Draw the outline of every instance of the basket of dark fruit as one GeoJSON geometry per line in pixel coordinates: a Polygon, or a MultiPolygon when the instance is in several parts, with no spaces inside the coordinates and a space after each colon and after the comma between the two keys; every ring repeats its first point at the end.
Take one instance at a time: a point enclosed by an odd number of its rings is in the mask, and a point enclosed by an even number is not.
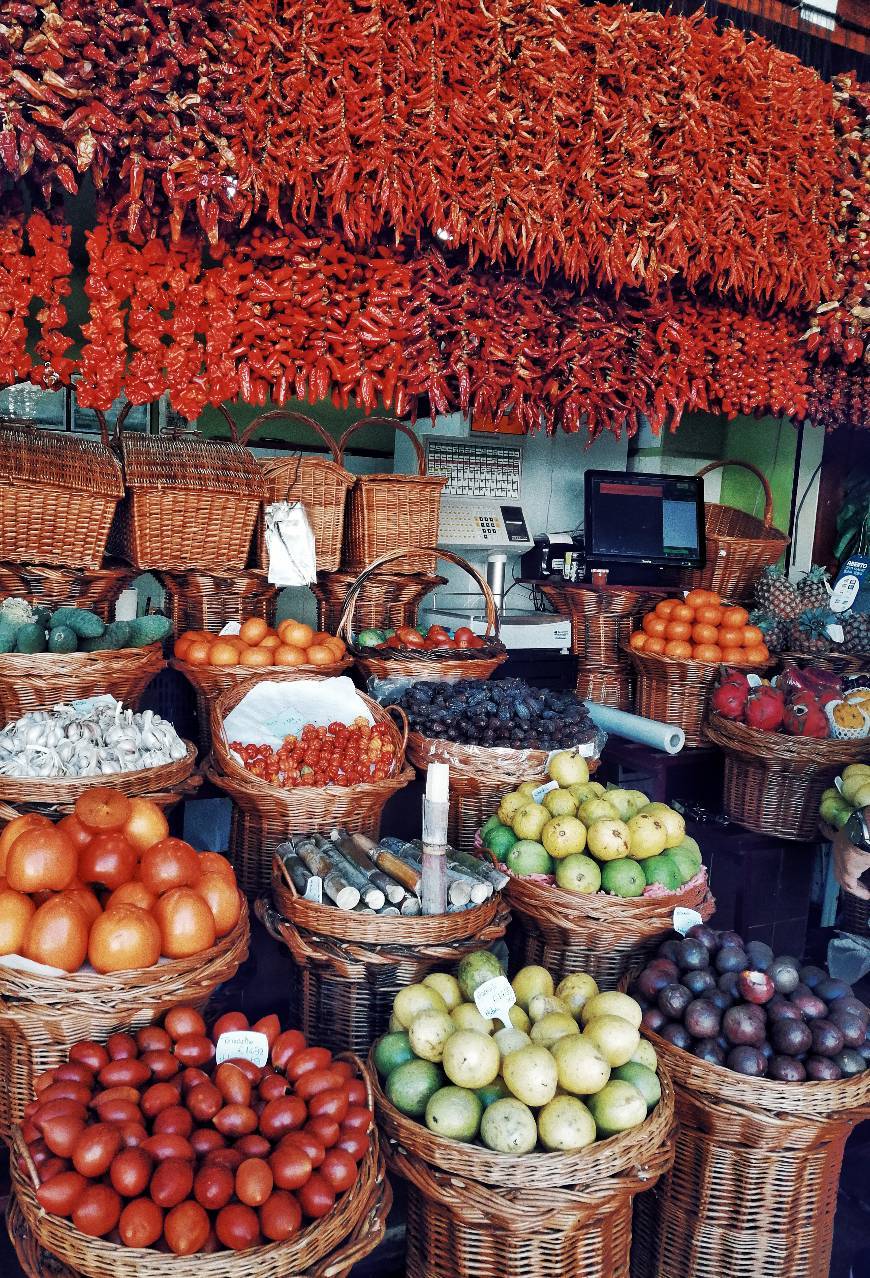
{"type": "Polygon", "coordinates": [[[450,678],[487,679],[507,658],[506,649],[499,639],[498,610],[488,584],[468,562],[452,552],[438,549],[437,556],[462,568],[472,579],[483,597],[486,622],[484,635],[476,635],[470,627],[460,627],[452,632],[434,624],[426,630],[407,625],[388,632],[368,628],[354,635],[353,616],[357,598],[370,576],[397,560],[422,552],[416,550],[400,549],[380,557],[367,567],[348,590],[337,633],[343,637],[358,667],[367,678],[445,679],[450,678]]]}
{"type": "Polygon", "coordinates": [[[403,708],[409,717],[408,760],[423,771],[433,762],[447,763],[450,768],[449,836],[451,845],[463,851],[475,851],[477,831],[499,804],[501,798],[521,774],[527,782],[548,782],[547,761],[553,750],[576,750],[585,757],[590,773],[595,771],[604,737],[593,724],[581,699],[573,692],[534,688],[519,678],[482,682],[474,680],[414,682],[389,699],[403,708]]]}
{"type": "Polygon", "coordinates": [[[641,1205],[634,1225],[639,1265],[632,1278],[700,1278],[715,1272],[719,1278],[740,1278],[749,1273],[777,1274],[778,1278],[815,1278],[828,1273],[839,1176],[844,1144],[855,1125],[870,1115],[870,1011],[844,982],[756,940],[745,943],[737,933],[699,925],[665,942],[629,988],[645,1008],[641,1027],[675,1081],[679,1133],[674,1170],[660,1183],[654,1212],[641,1205]]]}

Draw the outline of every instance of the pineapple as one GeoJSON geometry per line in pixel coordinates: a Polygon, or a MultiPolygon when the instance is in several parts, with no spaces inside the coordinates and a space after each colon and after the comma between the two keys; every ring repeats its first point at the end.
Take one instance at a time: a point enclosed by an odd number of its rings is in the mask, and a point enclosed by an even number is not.
{"type": "Polygon", "coordinates": [[[792,651],[805,654],[826,654],[835,646],[827,632],[827,626],[837,621],[836,615],[825,608],[816,608],[802,612],[789,626],[789,647],[792,651]]]}
{"type": "Polygon", "coordinates": [[[830,576],[823,566],[813,565],[810,570],[797,585],[797,594],[800,604],[800,612],[811,610],[827,608],[830,595],[830,576]]]}
{"type": "Polygon", "coordinates": [[[857,654],[870,654],[870,614],[862,613],[855,613],[851,611],[841,619],[844,633],[844,642],[843,646],[846,652],[857,654]]]}
{"type": "Polygon", "coordinates": [[[778,653],[785,647],[788,636],[789,628],[787,622],[774,614],[756,610],[750,614],[750,623],[762,631],[765,643],[771,653],[778,653]]]}
{"type": "Polygon", "coordinates": [[[777,566],[767,566],[757,580],[754,587],[755,602],[759,611],[787,621],[798,616],[803,607],[800,602],[797,589],[777,566]]]}

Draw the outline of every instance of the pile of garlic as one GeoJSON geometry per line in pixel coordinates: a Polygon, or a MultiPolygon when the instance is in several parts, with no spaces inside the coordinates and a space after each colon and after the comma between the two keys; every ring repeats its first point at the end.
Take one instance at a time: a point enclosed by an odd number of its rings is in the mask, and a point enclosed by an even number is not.
{"type": "Polygon", "coordinates": [[[116,703],[76,707],[61,704],[50,711],[31,711],[0,730],[0,774],[16,777],[53,778],[105,775],[159,767],[184,758],[188,749],[171,724],[150,710],[136,713],[116,703]]]}

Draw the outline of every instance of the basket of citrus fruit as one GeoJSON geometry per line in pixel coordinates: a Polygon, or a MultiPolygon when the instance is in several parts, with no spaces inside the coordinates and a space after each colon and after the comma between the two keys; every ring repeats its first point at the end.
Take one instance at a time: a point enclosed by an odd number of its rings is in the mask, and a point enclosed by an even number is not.
{"type": "Polygon", "coordinates": [[[643,617],[640,628],[633,633],[626,648],[637,674],[636,711],[645,717],[676,725],[684,730],[688,746],[704,744],[701,727],[709,694],[721,664],[759,670],[769,666],[771,658],[760,630],[750,624],[747,609],[726,603],[715,591],[696,589],[683,596],[662,599],[643,617]]]}
{"type": "Polygon", "coordinates": [[[314,674],[332,676],[340,674],[352,664],[342,640],[291,618],[282,621],[274,629],[261,617],[252,617],[241,623],[238,633],[217,634],[199,630],[185,631],[175,642],[171,665],[186,677],[196,691],[200,742],[204,751],[210,747],[209,718],[211,704],[220,693],[240,682],[268,675],[270,679],[294,679],[314,674]]]}

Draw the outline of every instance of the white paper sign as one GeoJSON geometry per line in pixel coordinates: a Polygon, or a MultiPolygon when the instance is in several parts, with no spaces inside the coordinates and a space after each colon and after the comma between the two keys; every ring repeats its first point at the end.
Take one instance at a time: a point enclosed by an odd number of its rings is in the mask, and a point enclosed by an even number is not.
{"type": "Polygon", "coordinates": [[[831,623],[826,627],[826,631],[831,640],[835,643],[842,644],[845,637],[842,625],[835,623],[831,623]]]}
{"type": "Polygon", "coordinates": [[[547,793],[559,788],[559,783],[555,781],[551,781],[542,784],[533,791],[531,798],[535,803],[540,804],[547,793]]]}
{"type": "Polygon", "coordinates": [[[72,701],[68,704],[75,710],[77,714],[86,714],[93,710],[97,710],[102,707],[108,707],[113,709],[121,704],[110,694],[99,694],[92,697],[72,701]]]}
{"type": "Polygon", "coordinates": [[[307,883],[304,895],[304,899],[317,904],[322,904],[323,897],[322,880],[319,876],[312,876],[307,883]]]}
{"type": "Polygon", "coordinates": [[[228,1060],[244,1059],[260,1067],[267,1065],[269,1055],[269,1045],[267,1036],[261,1032],[247,1031],[232,1031],[221,1034],[217,1042],[215,1055],[216,1065],[228,1060]]]}
{"type": "Polygon", "coordinates": [[[228,621],[219,632],[219,636],[235,636],[239,635],[241,628],[241,623],[237,621],[228,621]]]}
{"type": "Polygon", "coordinates": [[[673,914],[673,924],[674,930],[685,936],[691,927],[703,924],[703,917],[696,911],[686,907],[675,907],[673,914]]]}
{"type": "Polygon", "coordinates": [[[510,983],[503,975],[486,981],[475,990],[474,999],[478,1010],[484,1018],[500,1020],[506,1028],[510,1028],[512,1024],[509,1017],[509,1010],[516,1002],[516,996],[510,983]]]}

